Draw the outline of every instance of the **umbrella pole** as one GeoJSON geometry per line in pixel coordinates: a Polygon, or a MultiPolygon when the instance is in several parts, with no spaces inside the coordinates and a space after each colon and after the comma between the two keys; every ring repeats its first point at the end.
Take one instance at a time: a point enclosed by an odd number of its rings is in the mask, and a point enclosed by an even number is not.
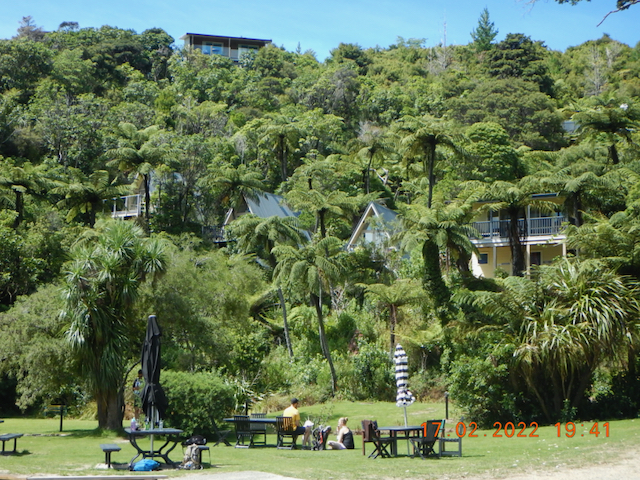
{"type": "MultiPolygon", "coordinates": [[[[156,408],[152,407],[150,423],[150,428],[153,429],[154,427],[154,420],[156,412],[156,408]]],[[[150,447],[151,457],[153,460],[154,446],[153,447],[154,440],[154,434],[150,435],[150,447]]]]}
{"type": "MultiPolygon", "coordinates": [[[[405,405],[404,408],[404,419],[405,427],[409,426],[408,425],[407,413],[407,409],[405,405]]],[[[409,440],[407,439],[406,441],[407,445],[407,454],[409,457],[410,453],[409,440]]]]}

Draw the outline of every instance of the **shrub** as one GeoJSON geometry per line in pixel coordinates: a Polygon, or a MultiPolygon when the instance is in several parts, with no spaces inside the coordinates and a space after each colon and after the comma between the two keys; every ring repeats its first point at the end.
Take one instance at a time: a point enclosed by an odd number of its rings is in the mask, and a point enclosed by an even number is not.
{"type": "Polygon", "coordinates": [[[218,422],[233,409],[234,402],[233,389],[229,386],[224,384],[223,379],[216,373],[201,372],[197,373],[162,371],[161,382],[168,400],[169,406],[166,416],[168,424],[175,428],[182,429],[187,437],[195,434],[199,434],[213,438],[213,420],[218,422]]]}
{"type": "Polygon", "coordinates": [[[355,387],[353,392],[355,400],[364,399],[374,399],[386,401],[394,400],[396,392],[394,370],[387,351],[375,345],[364,343],[360,343],[358,352],[353,358],[355,387]]]}
{"type": "Polygon", "coordinates": [[[516,416],[516,399],[514,394],[509,391],[509,373],[507,365],[503,364],[494,365],[490,358],[484,358],[461,356],[451,364],[450,383],[449,392],[452,399],[458,406],[462,408],[469,420],[477,422],[480,427],[489,427],[493,422],[498,421],[514,420],[516,416]]]}

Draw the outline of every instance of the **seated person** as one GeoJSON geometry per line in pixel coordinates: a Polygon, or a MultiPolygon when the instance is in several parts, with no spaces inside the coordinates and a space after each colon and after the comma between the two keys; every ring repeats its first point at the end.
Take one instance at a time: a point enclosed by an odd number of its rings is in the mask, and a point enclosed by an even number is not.
{"type": "Polygon", "coordinates": [[[284,410],[283,415],[285,417],[291,417],[295,430],[295,435],[304,435],[302,446],[309,445],[310,447],[310,441],[309,439],[311,431],[311,427],[305,427],[301,425],[300,415],[298,410],[299,400],[294,397],[291,401],[291,405],[284,410]]]}
{"type": "Polygon", "coordinates": [[[343,417],[338,420],[337,441],[329,441],[328,446],[332,449],[340,450],[345,449],[354,449],[354,444],[353,435],[350,429],[347,427],[348,417],[343,417]]]}

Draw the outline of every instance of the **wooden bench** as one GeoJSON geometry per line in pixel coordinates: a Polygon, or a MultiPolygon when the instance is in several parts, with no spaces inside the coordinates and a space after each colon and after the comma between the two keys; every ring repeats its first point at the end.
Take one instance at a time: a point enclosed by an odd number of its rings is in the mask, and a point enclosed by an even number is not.
{"type": "Polygon", "coordinates": [[[113,452],[117,452],[121,450],[121,447],[116,444],[100,444],[100,448],[102,449],[105,454],[105,463],[107,464],[107,468],[111,468],[111,453],[113,452]]]}
{"type": "Polygon", "coordinates": [[[23,436],[23,434],[9,433],[8,434],[4,434],[0,435],[0,439],[2,442],[2,449],[1,454],[15,454],[16,452],[17,438],[19,438],[23,436]],[[12,451],[6,451],[5,448],[5,442],[10,440],[14,439],[14,446],[12,451]]]}

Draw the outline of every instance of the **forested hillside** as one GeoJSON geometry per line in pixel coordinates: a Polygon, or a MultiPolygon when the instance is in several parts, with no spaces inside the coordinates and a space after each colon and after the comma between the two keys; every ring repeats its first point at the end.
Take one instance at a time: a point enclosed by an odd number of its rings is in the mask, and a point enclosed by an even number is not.
{"type": "Polygon", "coordinates": [[[394,400],[395,388],[390,350],[400,341],[409,354],[410,386],[418,398],[441,398],[444,390],[479,423],[512,420],[550,421],[638,415],[639,376],[640,250],[637,232],[640,227],[640,45],[624,45],[609,36],[560,52],[546,49],[544,41],[513,32],[500,42],[485,10],[468,44],[425,47],[423,39],[401,39],[386,48],[368,49],[341,42],[321,64],[310,50],[290,52],[272,45],[243,56],[238,64],[220,56],[184,50],[159,27],[139,33],[106,26],[96,29],[65,22],[57,31],[43,32],[27,17],[14,38],[0,41],[0,405],[9,412],[15,402],[24,411],[60,397],[79,410],[95,399],[101,426],[115,427],[122,421],[125,380],[138,361],[147,315],[155,313],[163,329],[163,361],[166,372],[199,372],[225,379],[238,407],[249,400],[294,394],[308,403],[330,398],[394,400]],[[471,271],[474,204],[484,199],[515,218],[529,208],[555,208],[566,214],[567,256],[525,272],[517,230],[512,239],[513,270],[493,278],[477,278],[471,271]],[[348,252],[344,247],[367,204],[375,200],[398,212],[403,225],[387,245],[365,245],[348,252]],[[245,214],[227,226],[223,243],[214,235],[228,211],[262,191],[281,195],[299,217],[265,219],[245,214]],[[113,198],[140,193],[145,202],[138,218],[112,220],[113,198]],[[551,207],[531,195],[556,193],[561,201],[551,207]]]}

